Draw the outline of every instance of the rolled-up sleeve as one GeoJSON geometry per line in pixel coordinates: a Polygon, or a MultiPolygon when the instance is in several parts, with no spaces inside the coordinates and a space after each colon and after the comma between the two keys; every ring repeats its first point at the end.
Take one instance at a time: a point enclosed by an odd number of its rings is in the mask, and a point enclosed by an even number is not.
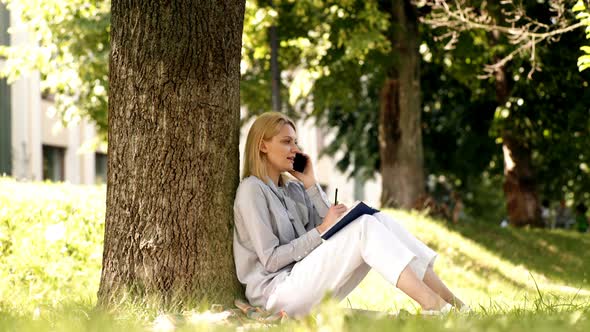
{"type": "Polygon", "coordinates": [[[289,244],[280,245],[278,237],[274,234],[271,222],[271,216],[269,207],[261,188],[255,184],[241,187],[237,195],[236,203],[234,209],[237,230],[240,232],[246,232],[253,248],[266,271],[271,272],[275,272],[288,265],[305,257],[314,249],[322,243],[319,232],[315,228],[309,231],[305,234],[293,240],[289,244]]]}
{"type": "Polygon", "coordinates": [[[306,191],[311,201],[317,212],[321,218],[325,218],[331,205],[325,194],[319,185],[317,183],[312,186],[306,189],[306,191]]]}

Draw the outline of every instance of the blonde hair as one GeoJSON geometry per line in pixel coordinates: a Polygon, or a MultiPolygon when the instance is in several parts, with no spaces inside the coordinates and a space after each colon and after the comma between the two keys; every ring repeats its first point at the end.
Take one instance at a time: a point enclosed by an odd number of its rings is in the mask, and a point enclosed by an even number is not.
{"type": "MultiPolygon", "coordinates": [[[[266,166],[266,155],[259,149],[263,140],[268,141],[278,134],[285,124],[289,124],[296,131],[295,123],[290,118],[283,114],[278,112],[266,112],[259,116],[254,122],[249,130],[246,142],[244,154],[244,161],[242,179],[247,177],[253,175],[266,182],[268,178],[268,174],[266,166]]],[[[282,173],[278,182],[285,184],[289,178],[282,173]]]]}

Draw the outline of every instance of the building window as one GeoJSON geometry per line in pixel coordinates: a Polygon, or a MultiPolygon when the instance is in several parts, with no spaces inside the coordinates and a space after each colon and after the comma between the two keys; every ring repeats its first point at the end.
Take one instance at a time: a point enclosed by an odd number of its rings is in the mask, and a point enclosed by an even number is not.
{"type": "Polygon", "coordinates": [[[107,154],[101,153],[96,153],[95,156],[95,182],[98,184],[102,184],[106,183],[107,179],[107,154]]]}
{"type": "Polygon", "coordinates": [[[64,181],[65,177],[64,167],[65,163],[65,148],[45,145],[42,146],[43,160],[43,180],[58,181],[64,181]]]}

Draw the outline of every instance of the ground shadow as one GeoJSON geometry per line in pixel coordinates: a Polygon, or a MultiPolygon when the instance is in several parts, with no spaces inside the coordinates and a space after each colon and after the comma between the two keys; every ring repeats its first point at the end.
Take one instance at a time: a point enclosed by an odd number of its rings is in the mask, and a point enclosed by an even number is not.
{"type": "Polygon", "coordinates": [[[574,231],[519,228],[502,228],[498,226],[484,223],[465,223],[467,224],[452,225],[448,224],[450,229],[475,242],[502,258],[507,260],[516,265],[521,265],[534,272],[541,274],[554,281],[558,281],[574,288],[587,287],[590,276],[590,234],[581,234],[574,231]]]}

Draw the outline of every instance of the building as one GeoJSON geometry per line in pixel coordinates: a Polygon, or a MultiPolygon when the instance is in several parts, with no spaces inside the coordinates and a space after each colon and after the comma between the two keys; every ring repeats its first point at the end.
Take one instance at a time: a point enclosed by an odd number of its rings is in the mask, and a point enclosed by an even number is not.
{"type": "MultiPolygon", "coordinates": [[[[76,184],[92,184],[106,182],[106,151],[84,148],[86,143],[91,141],[95,136],[95,127],[86,121],[64,128],[57,116],[51,116],[52,99],[42,98],[40,87],[40,73],[33,73],[8,85],[5,79],[0,80],[0,173],[12,176],[18,179],[64,181],[76,184]]],[[[0,2],[0,45],[22,45],[30,42],[26,32],[19,31],[9,35],[7,31],[10,22],[16,19],[15,15],[11,15],[0,2]]]]}
{"type": "MultiPolygon", "coordinates": [[[[85,121],[78,124],[63,128],[59,119],[51,114],[52,100],[42,98],[40,87],[40,77],[37,72],[20,79],[9,86],[5,80],[0,80],[0,174],[6,174],[19,179],[38,180],[65,181],[75,184],[90,184],[106,182],[107,152],[85,148],[95,137],[96,131],[93,125],[85,121]]],[[[334,200],[334,191],[338,187],[338,201],[349,205],[359,198],[378,208],[381,189],[380,179],[363,183],[358,180],[350,180],[343,174],[335,170],[335,160],[327,157],[318,157],[325,144],[330,138],[330,133],[320,128],[315,127],[312,122],[301,122],[297,123],[300,145],[311,157],[316,169],[316,174],[320,183],[324,188],[330,199],[334,200]]],[[[17,45],[29,42],[26,33],[20,32],[9,35],[7,31],[10,14],[0,2],[0,45],[17,45]]],[[[242,155],[246,135],[252,122],[244,125],[241,131],[240,155],[242,155]]]]}

